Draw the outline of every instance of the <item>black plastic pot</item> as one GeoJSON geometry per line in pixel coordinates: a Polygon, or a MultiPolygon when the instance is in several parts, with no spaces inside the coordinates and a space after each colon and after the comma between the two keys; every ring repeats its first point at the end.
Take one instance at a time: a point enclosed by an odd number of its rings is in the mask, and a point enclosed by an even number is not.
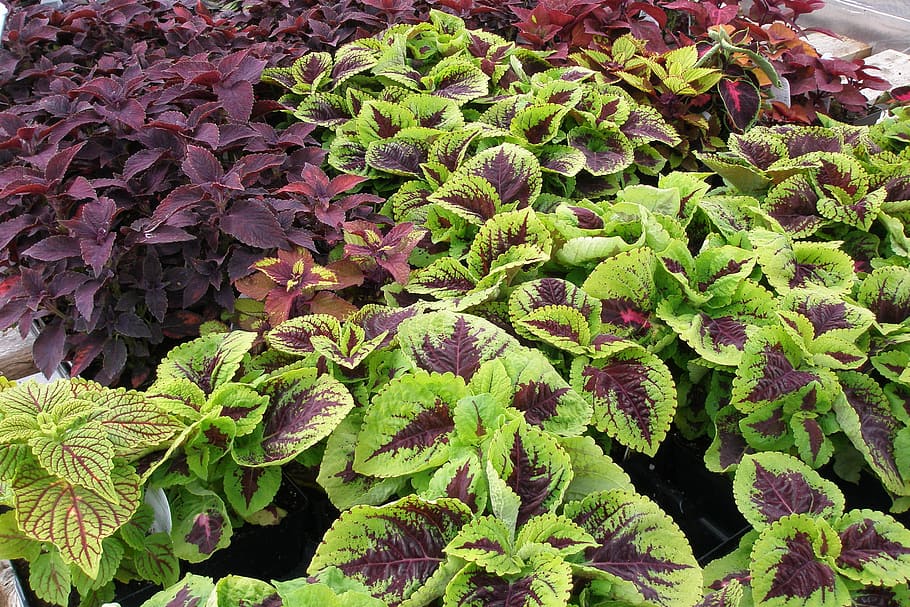
{"type": "Polygon", "coordinates": [[[688,539],[698,562],[703,565],[732,551],[738,545],[739,539],[752,528],[740,514],[733,499],[732,482],[726,477],[705,469],[702,457],[704,450],[672,433],[663,443],[653,459],[633,452],[621,462],[639,492],[652,498],[679,526],[688,539]]]}

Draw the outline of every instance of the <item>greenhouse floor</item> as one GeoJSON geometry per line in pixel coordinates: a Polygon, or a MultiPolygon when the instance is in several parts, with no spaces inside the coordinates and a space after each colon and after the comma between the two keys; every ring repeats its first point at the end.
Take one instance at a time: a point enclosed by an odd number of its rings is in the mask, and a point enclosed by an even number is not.
{"type": "Polygon", "coordinates": [[[818,27],[827,29],[852,38],[866,42],[871,45],[874,53],[889,49],[905,52],[910,51],[910,0],[868,0],[864,2],[855,0],[827,0],[824,8],[816,12],[800,17],[800,24],[805,27],[818,27]]]}

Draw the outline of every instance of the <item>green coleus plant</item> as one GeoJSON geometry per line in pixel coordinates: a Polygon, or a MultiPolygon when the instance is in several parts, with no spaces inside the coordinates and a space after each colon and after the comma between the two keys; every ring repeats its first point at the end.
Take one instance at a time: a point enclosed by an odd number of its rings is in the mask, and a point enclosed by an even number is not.
{"type": "Polygon", "coordinates": [[[477,225],[498,211],[529,206],[542,191],[569,195],[589,189],[611,192],[639,172],[656,175],[667,156],[653,145],[675,146],[680,141],[675,131],[650,107],[638,104],[620,88],[608,85],[594,72],[584,68],[551,69],[541,54],[522,49],[492,33],[466,29],[462,20],[433,10],[427,23],[392,28],[378,38],[364,39],[341,47],[333,57],[326,53],[309,53],[289,68],[269,68],[262,77],[291,91],[282,98],[297,119],[324,127],[324,138],[329,150],[328,163],[338,171],[369,177],[373,191],[391,194],[390,207],[398,221],[423,221],[428,211],[428,198],[477,225]]]}
{"type": "Polygon", "coordinates": [[[229,544],[233,526],[238,522],[262,522],[274,517],[271,506],[282,480],[281,467],[325,438],[355,405],[351,395],[341,383],[306,366],[265,372],[249,354],[257,334],[236,330],[227,334],[213,333],[173,349],[158,368],[158,377],[148,391],[149,397],[179,416],[185,425],[179,441],[162,458],[166,460],[149,478],[149,485],[166,490],[177,522],[172,533],[175,555],[184,560],[197,563],[229,544]]]}
{"type": "Polygon", "coordinates": [[[182,427],[168,412],[143,394],[121,389],[107,389],[93,382],[78,379],[41,385],[31,382],[14,385],[5,382],[0,395],[0,480],[3,502],[12,509],[0,516],[0,534],[3,538],[0,558],[26,558],[30,563],[29,583],[38,596],[51,603],[66,605],[73,586],[87,603],[112,594],[111,582],[121,563],[130,560],[137,569],[155,570],[162,555],[159,534],[137,537],[130,533],[135,524],[152,527],[148,506],[142,503],[146,475],[139,467],[144,455],[170,443],[182,427]]]}
{"type": "Polygon", "coordinates": [[[328,438],[318,480],[343,513],[326,535],[311,564],[310,573],[318,576],[326,568],[337,568],[368,588],[372,595],[392,605],[422,605],[437,601],[453,605],[484,604],[503,596],[521,597],[521,605],[564,605],[576,600],[584,587],[586,595],[619,598],[631,604],[693,605],[698,599],[699,570],[684,536],[653,502],[635,493],[626,475],[585,432],[593,409],[539,352],[527,349],[502,329],[481,318],[461,313],[373,307],[341,324],[326,316],[301,317],[280,325],[266,336],[273,347],[304,360],[317,353],[361,401],[328,438]],[[367,352],[356,360],[337,354],[338,342],[355,345],[350,352],[367,352]]]}
{"type": "Polygon", "coordinates": [[[910,578],[910,531],[890,516],[871,510],[845,510],[843,495],[837,487],[794,457],[779,453],[761,453],[745,457],[736,472],[734,490],[737,506],[755,530],[743,537],[738,550],[706,566],[705,575],[707,595],[702,605],[759,605],[796,607],[866,605],[864,604],[903,605],[909,597],[907,583],[910,578]]]}

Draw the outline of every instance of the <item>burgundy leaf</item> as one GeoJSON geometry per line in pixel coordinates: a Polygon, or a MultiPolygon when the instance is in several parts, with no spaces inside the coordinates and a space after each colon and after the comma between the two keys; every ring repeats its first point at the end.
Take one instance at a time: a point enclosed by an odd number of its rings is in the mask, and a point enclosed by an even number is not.
{"type": "Polygon", "coordinates": [[[283,230],[271,210],[262,202],[252,199],[241,199],[234,203],[229,211],[221,220],[221,229],[245,244],[265,249],[276,248],[283,248],[287,246],[287,240],[283,230]]]}
{"type": "Polygon", "coordinates": [[[23,252],[23,254],[43,261],[55,261],[81,255],[78,239],[67,236],[52,236],[37,243],[23,252]]]}
{"type": "Polygon", "coordinates": [[[33,346],[33,353],[36,366],[49,378],[64,358],[66,336],[64,324],[59,321],[55,321],[42,329],[33,346]]]}
{"type": "Polygon", "coordinates": [[[731,123],[739,130],[745,130],[757,119],[761,104],[761,97],[757,88],[751,81],[744,79],[730,79],[724,78],[718,82],[718,89],[731,123]]]}

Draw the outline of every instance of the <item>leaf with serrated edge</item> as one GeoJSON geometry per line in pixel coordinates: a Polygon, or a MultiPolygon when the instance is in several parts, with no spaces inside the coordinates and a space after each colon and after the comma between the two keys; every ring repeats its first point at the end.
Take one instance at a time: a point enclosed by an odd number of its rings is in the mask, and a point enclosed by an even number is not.
{"type": "Polygon", "coordinates": [[[448,459],[450,441],[455,428],[454,411],[456,403],[469,394],[463,379],[450,373],[443,374],[420,371],[391,381],[375,396],[367,409],[355,451],[354,470],[362,474],[383,477],[411,474],[441,465],[448,459]]]}
{"type": "Polygon", "coordinates": [[[836,560],[838,572],[865,585],[894,586],[910,579],[910,531],[889,515],[871,510],[851,510],[834,523],[834,528],[838,532],[842,546],[841,551],[836,560]]]}
{"type": "Polygon", "coordinates": [[[256,337],[255,333],[243,331],[234,331],[227,334],[213,334],[202,337],[172,349],[158,367],[157,373],[158,379],[167,378],[187,377],[202,389],[204,393],[209,394],[220,385],[232,380],[239,369],[243,357],[250,349],[256,337]]]}
{"type": "Polygon", "coordinates": [[[643,496],[620,490],[593,493],[581,501],[566,503],[563,514],[591,535],[598,545],[585,549],[583,554],[569,560],[586,575],[605,578],[612,583],[617,598],[636,604],[644,602],[663,607],[692,607],[701,598],[702,574],[686,538],[672,520],[654,503],[643,496]]]}
{"type": "Polygon", "coordinates": [[[166,533],[160,532],[149,535],[145,540],[143,548],[135,551],[132,558],[137,571],[144,579],[150,580],[165,587],[171,586],[178,581],[180,572],[179,561],[173,552],[173,546],[170,536],[166,533]]]}
{"type": "Polygon", "coordinates": [[[248,435],[239,438],[235,441],[232,453],[236,462],[247,466],[266,466],[286,463],[330,434],[354,406],[353,398],[345,386],[329,375],[318,375],[315,368],[304,368],[285,372],[269,379],[263,388],[270,401],[263,418],[261,426],[248,435]]]}
{"type": "Polygon", "coordinates": [[[380,507],[356,506],[342,514],[324,536],[307,570],[310,576],[329,566],[337,567],[348,576],[364,584],[372,595],[392,605],[424,605],[442,594],[443,589],[457,569],[442,551],[472,517],[470,510],[458,500],[444,498],[430,502],[411,496],[380,507]]]}
{"type": "Polygon", "coordinates": [[[130,467],[122,464],[116,464],[110,476],[119,501],[111,502],[86,489],[69,484],[64,480],[50,477],[42,470],[33,465],[26,465],[21,468],[12,486],[15,494],[15,505],[20,528],[34,539],[52,543],[60,549],[64,560],[75,564],[92,577],[97,573],[102,549],[101,542],[128,521],[140,503],[139,479],[130,467]]]}
{"type": "Polygon", "coordinates": [[[354,470],[354,452],[363,417],[363,408],[357,407],[351,411],[327,439],[325,451],[319,470],[317,482],[325,491],[333,505],[342,512],[356,505],[377,505],[387,502],[389,497],[396,493],[404,482],[403,478],[380,479],[376,477],[360,474],[354,470]]]}
{"type": "Polygon", "coordinates": [[[68,605],[71,588],[71,578],[69,569],[64,562],[58,551],[54,550],[41,554],[29,564],[29,585],[38,597],[50,603],[62,606],[68,605]]]}
{"type": "Polygon", "coordinates": [[[899,432],[904,426],[892,411],[890,403],[877,381],[869,375],[852,371],[842,371],[837,374],[843,392],[834,402],[833,406],[838,424],[888,490],[898,495],[910,495],[910,474],[899,466],[895,442],[899,432]]]}
{"type": "Polygon", "coordinates": [[[535,427],[527,425],[521,418],[503,425],[496,431],[491,440],[488,450],[489,463],[501,478],[521,500],[516,521],[518,528],[532,517],[555,509],[562,502],[565,491],[572,478],[571,462],[568,455],[559,445],[555,437],[535,427]]]}
{"type": "Polygon", "coordinates": [[[34,455],[45,469],[72,484],[91,490],[108,500],[116,502],[118,498],[110,477],[114,466],[114,451],[111,445],[104,440],[104,433],[98,424],[86,424],[81,427],[71,430],[60,440],[43,435],[30,438],[29,443],[34,455]]]}
{"type": "Polygon", "coordinates": [[[734,494],[738,509],[756,529],[761,530],[775,521],[792,514],[805,514],[832,519],[843,514],[844,496],[834,483],[828,481],[796,458],[782,453],[766,452],[745,456],[737,469],[734,482],[734,494]]]}
{"type": "Polygon", "coordinates": [[[405,355],[418,366],[426,370],[442,373],[451,372],[469,380],[483,362],[501,357],[518,348],[518,342],[504,331],[486,320],[470,315],[440,311],[417,316],[401,323],[398,337],[401,348],[405,355]]]}
{"type": "Polygon", "coordinates": [[[664,362],[657,356],[638,346],[634,346],[602,359],[589,360],[583,357],[576,358],[571,368],[571,386],[592,404],[594,411],[592,422],[598,429],[606,432],[623,445],[650,455],[655,453],[669,430],[677,405],[675,384],[672,375],[664,362]]]}
{"type": "Polygon", "coordinates": [[[512,530],[503,522],[493,516],[488,515],[475,518],[461,529],[458,534],[445,548],[446,553],[476,564],[485,570],[500,576],[518,573],[521,569],[521,561],[515,557],[512,530]]]}
{"type": "Polygon", "coordinates": [[[521,527],[515,542],[517,547],[521,549],[531,544],[540,544],[548,546],[564,556],[570,556],[578,553],[584,549],[596,546],[597,544],[593,537],[578,525],[564,517],[551,512],[542,514],[531,519],[521,527]]]}
{"type": "Polygon", "coordinates": [[[272,466],[260,468],[252,468],[241,466],[231,465],[224,476],[224,486],[225,496],[233,509],[242,516],[249,516],[271,504],[278,490],[282,480],[281,470],[279,466],[272,466]]]}
{"type": "Polygon", "coordinates": [[[751,572],[753,596],[757,604],[769,607],[810,607],[820,605],[845,606],[849,604],[849,593],[843,579],[837,573],[830,562],[840,552],[840,540],[824,519],[815,519],[805,515],[790,515],[775,522],[763,532],[753,546],[751,572]]]}
{"type": "Polygon", "coordinates": [[[199,607],[206,604],[208,598],[214,590],[214,584],[211,578],[191,574],[187,574],[178,584],[159,592],[143,603],[143,607],[199,607]]]}
{"type": "Polygon", "coordinates": [[[529,559],[521,575],[504,577],[497,576],[474,564],[468,564],[457,574],[446,589],[444,600],[445,607],[486,607],[492,605],[506,605],[517,607],[547,607],[567,604],[572,586],[571,567],[557,555],[541,550],[534,553],[529,559]]]}

